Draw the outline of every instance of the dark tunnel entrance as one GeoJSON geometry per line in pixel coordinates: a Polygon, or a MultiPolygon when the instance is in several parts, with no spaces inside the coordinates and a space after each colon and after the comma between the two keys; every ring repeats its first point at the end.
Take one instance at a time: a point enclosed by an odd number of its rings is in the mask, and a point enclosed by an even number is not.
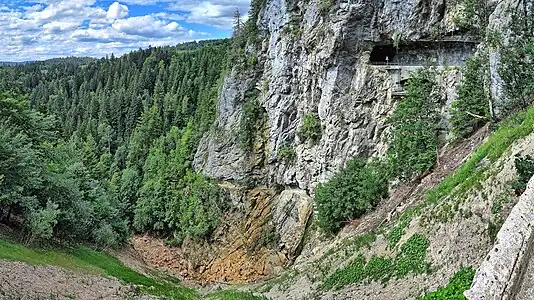
{"type": "Polygon", "coordinates": [[[379,65],[383,65],[392,62],[394,57],[396,54],[396,50],[393,45],[378,45],[373,48],[373,49],[370,56],[370,61],[372,64],[379,65]]]}

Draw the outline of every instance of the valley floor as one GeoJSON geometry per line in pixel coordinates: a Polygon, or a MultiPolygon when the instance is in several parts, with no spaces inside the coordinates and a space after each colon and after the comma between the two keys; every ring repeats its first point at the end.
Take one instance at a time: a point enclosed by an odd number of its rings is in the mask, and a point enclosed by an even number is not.
{"type": "Polygon", "coordinates": [[[26,299],[31,300],[36,299],[77,299],[82,300],[105,299],[111,300],[128,298],[131,299],[155,299],[148,295],[142,296],[137,293],[134,287],[125,285],[116,279],[108,278],[96,275],[90,275],[77,272],[62,268],[51,266],[33,266],[23,262],[0,260],[0,299],[10,300],[11,299],[26,299]]]}

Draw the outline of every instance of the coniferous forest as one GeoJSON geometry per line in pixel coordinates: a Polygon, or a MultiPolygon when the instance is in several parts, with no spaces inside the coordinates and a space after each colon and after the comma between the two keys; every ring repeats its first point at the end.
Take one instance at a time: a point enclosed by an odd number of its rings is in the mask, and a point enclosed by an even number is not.
{"type": "Polygon", "coordinates": [[[86,242],[104,247],[118,245],[134,232],[150,232],[161,235],[178,244],[186,237],[197,239],[206,238],[216,226],[224,204],[223,196],[213,182],[192,170],[191,161],[202,134],[209,129],[215,119],[217,98],[226,68],[229,40],[184,43],[175,47],[152,48],[136,51],[118,58],[113,56],[97,60],[89,58],[66,58],[0,68],[0,208],[0,219],[18,225],[27,243],[48,239],[71,242],[86,242]]]}

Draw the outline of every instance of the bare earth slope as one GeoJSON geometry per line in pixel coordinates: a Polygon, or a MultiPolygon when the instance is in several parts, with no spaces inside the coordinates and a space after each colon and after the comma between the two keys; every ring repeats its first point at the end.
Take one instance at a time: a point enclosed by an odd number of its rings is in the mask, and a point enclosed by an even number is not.
{"type": "Polygon", "coordinates": [[[144,296],[138,296],[133,286],[126,286],[117,280],[100,276],[88,275],[61,268],[50,266],[34,266],[21,262],[1,260],[0,263],[0,299],[4,300],[19,299],[31,300],[54,299],[74,299],[83,300],[104,299],[108,300],[123,299],[151,299],[144,296]]]}

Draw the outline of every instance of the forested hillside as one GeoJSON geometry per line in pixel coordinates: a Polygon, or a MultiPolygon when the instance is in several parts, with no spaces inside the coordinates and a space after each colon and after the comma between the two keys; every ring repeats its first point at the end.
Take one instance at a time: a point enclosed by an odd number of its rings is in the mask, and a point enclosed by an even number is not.
{"type": "Polygon", "coordinates": [[[216,101],[226,68],[229,40],[183,44],[175,47],[151,48],[130,53],[119,58],[113,56],[104,59],[70,58],[0,68],[0,175],[0,217],[4,221],[17,221],[25,233],[27,241],[55,238],[63,240],[93,242],[102,246],[117,245],[133,231],[153,231],[179,243],[184,237],[201,238],[208,236],[217,223],[223,207],[222,193],[211,181],[196,173],[189,166],[200,137],[213,123],[216,113],[216,101]]]}

